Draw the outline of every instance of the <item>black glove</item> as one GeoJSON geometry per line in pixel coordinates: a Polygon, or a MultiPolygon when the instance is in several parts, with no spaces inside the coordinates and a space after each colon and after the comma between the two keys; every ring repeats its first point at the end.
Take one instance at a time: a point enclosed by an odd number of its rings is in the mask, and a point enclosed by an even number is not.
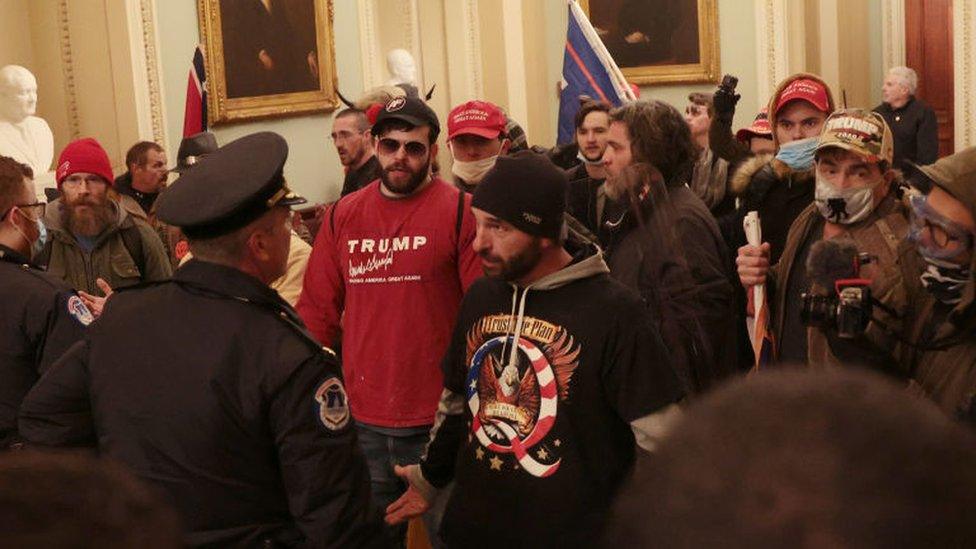
{"type": "Polygon", "coordinates": [[[735,113],[735,108],[737,103],[741,96],[733,91],[727,90],[720,86],[713,95],[713,106],[716,117],[723,119],[731,123],[735,113]]]}

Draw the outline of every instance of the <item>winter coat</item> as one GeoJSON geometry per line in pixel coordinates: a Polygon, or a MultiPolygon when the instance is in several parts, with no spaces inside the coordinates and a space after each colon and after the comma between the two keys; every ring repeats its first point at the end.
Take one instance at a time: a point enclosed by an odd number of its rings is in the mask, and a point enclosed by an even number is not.
{"type": "MultiPolygon", "coordinates": [[[[873,261],[861,270],[861,277],[872,280],[870,287],[872,297],[899,313],[903,318],[895,318],[875,306],[873,316],[881,320],[885,327],[905,338],[907,327],[903,321],[913,309],[911,296],[917,289],[921,265],[914,249],[905,239],[908,232],[908,216],[904,204],[898,200],[894,193],[889,193],[865,220],[845,227],[843,232],[833,238],[853,241],[859,253],[869,253],[873,261]]],[[[779,354],[788,300],[793,298],[787,295],[791,276],[798,276],[799,269],[806,269],[806,265],[796,265],[795,261],[802,245],[809,238],[815,241],[822,240],[822,218],[815,204],[811,204],[800,215],[789,231],[782,256],[772,268],[767,279],[767,293],[770,297],[771,326],[776,337],[776,354],[779,354]]],[[[842,361],[834,356],[824,331],[810,326],[807,330],[807,364],[814,367],[839,366],[842,361]]],[[[899,353],[901,343],[878,324],[872,321],[865,334],[866,341],[873,349],[889,353],[899,353]]],[[[794,302],[789,314],[800,314],[800,302],[794,302]]],[[[904,376],[904,371],[892,373],[904,376]]]]}
{"type": "Polygon", "coordinates": [[[61,198],[49,204],[44,221],[49,233],[49,241],[41,256],[49,274],[64,280],[74,289],[96,295],[103,295],[95,280],[102,277],[113,288],[132,286],[142,282],[165,280],[172,275],[172,267],[163,245],[155,231],[142,220],[132,215],[111,198],[108,203],[116,215],[115,221],[98,236],[93,250],[89,253],[84,251],[73,234],[62,225],[61,198]]]}
{"type": "MultiPolygon", "coordinates": [[[[741,200],[737,211],[722,217],[720,225],[729,247],[734,250],[746,243],[742,221],[747,213],[754,210],[759,213],[763,240],[771,244],[771,263],[777,262],[783,251],[786,237],[794,220],[813,201],[815,186],[814,168],[797,171],[769,155],[758,155],[742,162],[730,178],[729,191],[741,200]]],[[[804,73],[796,73],[781,82],[769,102],[770,124],[773,129],[773,142],[778,152],[779,146],[775,131],[776,125],[776,107],[780,94],[794,80],[805,78],[821,82],[826,87],[830,112],[834,110],[834,101],[828,85],[815,75],[804,73]]]]}
{"type": "MultiPolygon", "coordinates": [[[[949,415],[976,423],[976,254],[973,254],[970,270],[970,279],[963,291],[962,298],[934,328],[932,337],[922,337],[932,323],[932,313],[936,308],[935,300],[923,288],[918,289],[925,302],[922,314],[917,315],[913,333],[916,342],[923,346],[937,347],[917,350],[910,356],[915,388],[930,398],[949,415]]],[[[969,208],[971,214],[976,220],[976,149],[967,150],[945,158],[927,168],[938,185],[969,208]]]]}
{"type": "Polygon", "coordinates": [[[615,234],[607,253],[611,276],[640,293],[649,308],[672,355],[675,369],[686,377],[686,384],[696,391],[703,391],[721,379],[736,372],[738,367],[736,308],[734,304],[734,284],[731,259],[714,219],[705,205],[686,185],[676,185],[652,194],[639,205],[639,211],[628,210],[616,225],[615,234]]]}

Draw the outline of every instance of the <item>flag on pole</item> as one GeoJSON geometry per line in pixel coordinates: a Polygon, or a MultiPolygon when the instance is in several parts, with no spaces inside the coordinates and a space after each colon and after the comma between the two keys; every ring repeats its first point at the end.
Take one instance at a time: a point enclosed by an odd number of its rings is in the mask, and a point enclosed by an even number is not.
{"type": "Polygon", "coordinates": [[[563,75],[561,85],[558,130],[558,144],[570,143],[574,137],[574,119],[579,107],[579,96],[584,95],[617,106],[636,99],[629,85],[587,17],[575,0],[568,0],[568,26],[564,57],[563,75]]]}
{"type": "Polygon", "coordinates": [[[199,44],[195,50],[191,68],[189,72],[185,104],[183,136],[187,137],[207,130],[207,99],[204,54],[199,44]]]}

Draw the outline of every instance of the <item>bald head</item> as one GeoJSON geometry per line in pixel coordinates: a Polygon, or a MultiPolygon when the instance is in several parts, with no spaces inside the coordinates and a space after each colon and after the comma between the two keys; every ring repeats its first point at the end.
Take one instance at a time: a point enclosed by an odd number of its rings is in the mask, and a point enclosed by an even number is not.
{"type": "Polygon", "coordinates": [[[37,93],[37,83],[33,74],[27,69],[18,65],[7,65],[0,69],[0,117],[10,122],[19,123],[29,116],[34,115],[36,111],[37,93]]]}

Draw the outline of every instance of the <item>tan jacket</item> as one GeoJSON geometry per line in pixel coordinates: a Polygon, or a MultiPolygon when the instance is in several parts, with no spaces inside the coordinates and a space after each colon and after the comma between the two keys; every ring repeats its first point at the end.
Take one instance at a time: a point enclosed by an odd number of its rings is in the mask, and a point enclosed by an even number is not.
{"type": "MultiPolygon", "coordinates": [[[[293,231],[290,239],[286,273],[281,277],[272,282],[269,286],[280,294],[284,300],[294,307],[297,302],[302,290],[304,276],[312,247],[293,231]]],[[[192,253],[188,252],[180,261],[180,266],[193,258],[192,253]]]]}
{"type": "MultiPolygon", "coordinates": [[[[916,316],[916,322],[913,332],[914,340],[923,345],[935,345],[943,348],[918,350],[913,354],[911,364],[913,369],[914,387],[929,397],[950,416],[959,417],[976,423],[976,254],[974,254],[970,266],[970,279],[963,292],[961,301],[951,309],[947,317],[934,332],[934,337],[921,339],[936,302],[924,288],[919,288],[919,295],[926,303],[923,313],[916,316]]],[[[945,158],[926,168],[936,183],[969,208],[971,214],[976,219],[976,149],[970,148],[945,158]]]]}
{"type": "MultiPolygon", "coordinates": [[[[937,331],[934,338],[923,343],[939,342],[946,345],[944,349],[930,349],[914,351],[912,359],[913,376],[912,389],[930,399],[949,416],[974,421],[976,412],[976,326],[971,321],[968,326],[944,322],[937,331]]],[[[912,335],[914,341],[919,341],[931,315],[935,300],[926,295],[926,306],[917,317],[912,335]]],[[[973,302],[964,300],[952,312],[971,310],[976,306],[973,302]]],[[[972,288],[976,283],[971,280],[969,294],[973,293],[972,288]]]]}
{"type": "MultiPolygon", "coordinates": [[[[870,254],[877,259],[862,270],[861,276],[872,280],[871,291],[874,298],[895,310],[907,315],[910,308],[909,296],[916,291],[921,265],[913,247],[905,241],[908,231],[907,208],[890,193],[865,220],[845,228],[844,232],[836,237],[852,240],[859,252],[870,254]]],[[[779,341],[785,322],[784,316],[789,280],[800,247],[810,233],[822,227],[820,214],[815,204],[811,204],[800,215],[790,228],[782,256],[777,264],[772,267],[769,278],[771,323],[776,339],[776,354],[779,355],[779,341]]],[[[830,351],[826,338],[818,328],[807,328],[808,365],[816,367],[839,365],[838,361],[830,351]]],[[[898,354],[900,344],[873,321],[865,334],[868,340],[890,354],[898,354]]],[[[908,326],[876,307],[873,314],[898,334],[907,337],[908,326]]],[[[815,240],[822,240],[822,234],[813,235],[815,240]]],[[[794,307],[794,312],[799,315],[799,307],[794,307]]]]}
{"type": "Polygon", "coordinates": [[[88,254],[81,248],[75,236],[62,225],[61,199],[57,199],[48,206],[44,221],[49,231],[49,252],[45,252],[48,273],[64,280],[74,289],[101,296],[102,292],[96,285],[96,278],[103,278],[113,288],[121,288],[138,284],[142,282],[164,280],[171,276],[172,269],[163,245],[155,231],[142,220],[131,215],[111,198],[108,202],[116,214],[116,220],[98,238],[93,250],[88,254]],[[127,245],[122,234],[122,230],[135,231],[140,241],[141,258],[134,258],[127,245]]]}

